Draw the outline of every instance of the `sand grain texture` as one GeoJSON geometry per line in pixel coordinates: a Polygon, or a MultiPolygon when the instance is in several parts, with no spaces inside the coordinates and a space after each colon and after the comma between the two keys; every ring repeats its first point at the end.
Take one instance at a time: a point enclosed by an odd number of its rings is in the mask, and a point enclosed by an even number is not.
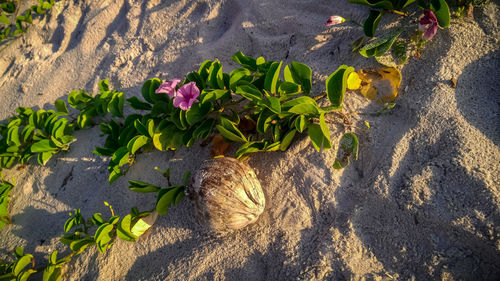
{"type": "MultiPolygon", "coordinates": [[[[64,280],[473,280],[497,280],[500,273],[500,14],[498,3],[492,3],[474,10],[474,19],[453,20],[450,28],[439,31],[423,50],[421,59],[413,59],[402,68],[403,81],[395,110],[390,115],[354,117],[360,128],[366,118],[371,124],[371,131],[360,130],[360,159],[341,172],[331,169],[337,150],[317,153],[305,135],[293,143],[288,151],[253,155],[249,162],[259,177],[267,199],[265,211],[256,224],[221,238],[210,234],[197,224],[193,206],[186,200],[159,218],[149,234],[136,243],[119,241],[104,255],[92,248],[71,261],[64,269],[64,280]],[[450,87],[452,77],[458,80],[457,88],[450,87]]],[[[361,36],[361,30],[348,25],[326,28],[322,25],[329,15],[337,14],[362,20],[368,12],[366,8],[341,1],[252,1],[240,0],[174,1],[59,1],[47,15],[35,19],[27,34],[0,52],[0,119],[5,120],[18,107],[52,108],[55,99],[64,98],[74,88],[96,93],[99,79],[109,78],[111,87],[139,97],[143,81],[152,77],[167,79],[182,77],[208,59],[220,58],[227,73],[238,66],[228,58],[238,50],[255,57],[262,56],[270,60],[299,61],[312,66],[315,92],[323,91],[325,78],[343,63],[358,68],[377,67],[376,61],[351,53],[349,43],[361,36]]],[[[0,255],[4,255],[15,246],[24,246],[26,252],[34,254],[38,264],[43,264],[51,250],[68,251],[59,241],[68,212],[80,207],[87,217],[96,212],[108,213],[102,201],[108,201],[118,214],[126,214],[133,205],[142,209],[155,204],[155,195],[136,194],[127,189],[127,180],[136,179],[162,185],[162,178],[152,167],[172,167],[174,179],[180,179],[185,170],[194,171],[209,154],[209,148],[196,145],[173,152],[157,152],[140,155],[128,174],[109,186],[106,159],[93,155],[94,146],[103,144],[98,127],[74,133],[77,140],[69,152],[54,156],[44,168],[33,163],[22,170],[5,170],[4,175],[17,181],[10,205],[13,223],[0,231],[0,255]]],[[[347,93],[345,101],[346,111],[372,112],[380,107],[353,93],[347,93]]],[[[333,144],[337,144],[344,127],[330,124],[333,144]]],[[[395,15],[382,19],[380,31],[390,27],[395,15]]]]}

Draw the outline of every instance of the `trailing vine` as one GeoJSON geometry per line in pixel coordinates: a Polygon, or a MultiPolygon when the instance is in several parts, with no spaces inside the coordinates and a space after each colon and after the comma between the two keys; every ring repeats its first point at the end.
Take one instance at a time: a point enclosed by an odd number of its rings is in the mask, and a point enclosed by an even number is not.
{"type": "MultiPolygon", "coordinates": [[[[108,169],[110,184],[125,173],[133,163],[135,155],[140,152],[174,150],[182,146],[190,147],[197,141],[208,141],[215,136],[227,143],[239,143],[234,157],[242,160],[257,152],[286,150],[298,134],[307,133],[316,151],[327,150],[332,147],[330,132],[325,120],[325,115],[336,112],[347,118],[342,108],[344,92],[360,79],[354,68],[342,65],[326,79],[325,92],[315,96],[312,92],[311,69],[302,63],[292,62],[281,70],[284,62],[267,61],[262,57],[255,59],[239,52],[230,58],[242,66],[229,73],[223,72],[223,65],[218,61],[204,61],[198,71],[189,73],[184,79],[175,79],[165,82],[157,78],[146,81],[141,90],[142,100],[135,96],[125,99],[125,93],[110,89],[108,80],[99,81],[99,93],[93,96],[83,90],[72,91],[68,97],[68,102],[57,100],[54,105],[56,110],[35,110],[23,107],[16,109],[17,114],[0,125],[0,168],[10,168],[16,163],[26,164],[35,155],[39,164],[44,165],[57,153],[68,150],[75,139],[71,134],[76,130],[87,128],[98,123],[103,136],[107,136],[103,147],[95,147],[94,154],[110,157],[108,169]],[[127,116],[123,115],[125,104],[137,111],[127,116]],[[330,105],[320,106],[317,101],[326,97],[330,105]],[[77,116],[73,117],[72,110],[78,111],[77,116]]],[[[65,223],[61,242],[69,246],[73,253],[58,260],[56,250],[50,255],[48,265],[41,268],[34,268],[34,258],[18,247],[14,250],[15,260],[0,263],[0,280],[26,280],[32,273],[44,271],[44,280],[61,280],[61,266],[92,245],[103,253],[118,239],[134,242],[152,225],[151,218],[168,213],[170,206],[178,204],[184,197],[184,190],[190,175],[189,171],[185,174],[181,185],[173,185],[170,180],[170,170],[158,170],[166,177],[168,185],[164,188],[140,181],[129,180],[129,189],[140,193],[157,192],[157,201],[154,209],[141,212],[135,207],[125,216],[115,215],[111,206],[105,202],[110,209],[111,217],[104,219],[100,212],[88,219],[84,218],[78,208],[65,223]]],[[[340,147],[344,154],[332,167],[337,169],[347,166],[350,157],[357,158],[358,139],[347,125],[348,132],[342,137],[340,147]]],[[[1,201],[6,213],[2,217],[8,218],[6,199],[13,185],[2,180],[1,201]]]]}

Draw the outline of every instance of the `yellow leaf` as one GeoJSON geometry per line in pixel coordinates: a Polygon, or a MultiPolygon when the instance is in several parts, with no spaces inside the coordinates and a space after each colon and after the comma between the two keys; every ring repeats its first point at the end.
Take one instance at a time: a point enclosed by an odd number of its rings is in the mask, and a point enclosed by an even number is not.
{"type": "Polygon", "coordinates": [[[220,135],[216,135],[212,140],[210,152],[210,156],[213,158],[217,158],[221,156],[223,157],[224,156],[224,152],[229,148],[230,144],[224,141],[223,137],[220,135]]]}
{"type": "Polygon", "coordinates": [[[367,98],[371,100],[375,100],[379,103],[385,103],[394,101],[398,95],[398,91],[401,81],[401,74],[398,69],[391,67],[383,68],[375,70],[368,70],[364,69],[357,72],[358,76],[361,81],[360,93],[367,98]]]}
{"type": "Polygon", "coordinates": [[[356,90],[360,88],[362,80],[361,82],[361,80],[356,72],[351,72],[348,77],[347,82],[347,88],[350,90],[356,90]]]}
{"type": "Polygon", "coordinates": [[[137,236],[140,236],[152,226],[156,220],[158,215],[156,211],[147,216],[139,219],[138,219],[131,229],[131,233],[137,236]]]}

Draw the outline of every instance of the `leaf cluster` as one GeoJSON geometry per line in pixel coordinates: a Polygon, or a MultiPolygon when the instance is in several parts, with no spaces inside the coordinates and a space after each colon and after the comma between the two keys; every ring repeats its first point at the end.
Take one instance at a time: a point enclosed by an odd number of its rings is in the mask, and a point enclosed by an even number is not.
{"type": "Polygon", "coordinates": [[[21,280],[23,281],[27,280],[30,275],[36,272],[34,268],[34,257],[30,254],[25,254],[23,247],[16,247],[14,251],[15,260],[11,262],[0,261],[0,280],[13,281],[21,280]]]}
{"type": "Polygon", "coordinates": [[[185,172],[183,179],[183,185],[172,185],[170,179],[170,168],[164,171],[157,169],[166,177],[168,184],[167,188],[162,188],[158,186],[147,183],[142,181],[134,180],[129,181],[129,189],[136,192],[141,193],[158,193],[157,198],[157,202],[155,208],[159,215],[167,214],[169,208],[173,205],[177,205],[185,196],[185,187],[188,183],[190,172],[185,172]]]}
{"type": "Polygon", "coordinates": [[[12,189],[14,186],[14,184],[9,182],[2,179],[0,179],[0,231],[5,225],[10,223],[10,219],[8,211],[8,206],[10,199],[10,193],[12,189]]]}
{"type": "Polygon", "coordinates": [[[26,32],[27,28],[26,24],[33,24],[32,13],[35,13],[41,15],[47,11],[51,9],[54,4],[55,0],[39,0],[38,5],[34,5],[29,9],[25,11],[20,15],[14,15],[18,9],[16,1],[8,0],[0,1],[0,22],[2,26],[0,26],[0,42],[15,37],[15,36],[26,32]]]}
{"type": "Polygon", "coordinates": [[[178,149],[182,146],[190,147],[196,140],[205,140],[217,133],[221,134],[226,142],[235,142],[241,144],[234,157],[242,159],[255,152],[266,151],[287,150],[297,133],[308,132],[314,147],[318,150],[331,148],[330,133],[324,118],[325,114],[341,109],[348,75],[355,69],[343,65],[326,80],[326,92],[331,106],[320,107],[315,99],[311,97],[311,70],[308,66],[298,62],[293,62],[282,69],[283,62],[267,61],[262,57],[255,59],[239,52],[230,58],[242,66],[229,73],[223,72],[223,65],[217,60],[208,60],[202,63],[198,71],[187,74],[182,84],[195,82],[200,91],[198,101],[189,109],[184,111],[174,106],[173,101],[168,95],[154,93],[163,81],[157,78],[150,79],[144,83],[141,92],[143,100],[137,97],[126,98],[127,105],[144,114],[135,113],[127,116],[123,122],[115,119],[100,124],[101,133],[107,138],[103,147],[96,147],[94,154],[111,157],[108,168],[110,174],[109,181],[111,183],[124,174],[133,162],[136,153],[156,149],[161,151],[178,149]]]}
{"type": "Polygon", "coordinates": [[[18,114],[8,119],[6,123],[0,124],[0,168],[10,168],[15,162],[25,163],[34,156],[37,156],[39,164],[43,165],[55,154],[69,149],[70,144],[77,139],[71,136],[74,126],[64,116],[69,114],[63,100],[57,100],[55,103],[57,110],[34,110],[30,108],[20,107],[15,110],[18,114]]]}
{"type": "MultiPolygon", "coordinates": [[[[353,3],[367,6],[371,8],[370,12],[363,25],[363,29],[365,36],[371,38],[375,37],[376,32],[382,16],[389,11],[399,14],[407,15],[400,12],[415,2],[420,8],[432,10],[435,14],[441,28],[445,28],[449,26],[450,22],[450,13],[448,5],[445,0],[357,0],[349,0],[349,3],[353,3]]],[[[406,57],[405,53],[407,44],[399,41],[394,48],[393,44],[400,35],[403,30],[399,29],[388,33],[372,40],[361,46],[363,38],[358,39],[359,44],[354,44],[353,51],[359,51],[360,54],[366,57],[377,57],[382,56],[393,47],[393,53],[400,62],[406,62],[406,57]]]]}

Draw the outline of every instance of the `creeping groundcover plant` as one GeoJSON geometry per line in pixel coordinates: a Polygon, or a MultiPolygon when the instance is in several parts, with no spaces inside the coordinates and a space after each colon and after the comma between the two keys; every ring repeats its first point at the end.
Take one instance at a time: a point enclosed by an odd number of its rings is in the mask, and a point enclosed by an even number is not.
{"type": "MultiPolygon", "coordinates": [[[[36,110],[21,107],[16,110],[17,114],[0,125],[0,168],[10,168],[16,163],[26,164],[34,156],[42,166],[54,155],[69,148],[76,139],[71,134],[76,130],[85,129],[97,123],[106,139],[103,147],[95,147],[94,153],[108,158],[109,184],[124,174],[134,164],[135,155],[142,152],[174,150],[183,146],[190,147],[197,141],[212,141],[213,146],[235,142],[238,147],[233,157],[243,160],[257,152],[286,151],[300,133],[307,134],[315,150],[322,151],[332,148],[331,134],[325,116],[335,114],[344,119],[345,133],[339,144],[342,157],[335,161],[332,168],[341,169],[349,163],[349,158],[357,158],[358,140],[342,107],[346,88],[359,89],[364,96],[367,92],[374,100],[378,92],[370,87],[370,73],[361,71],[355,72],[353,67],[342,65],[329,76],[321,93],[312,93],[312,70],[306,65],[293,61],[284,67],[283,62],[267,61],[262,57],[256,59],[239,52],[230,58],[241,66],[228,73],[224,72],[222,64],[216,60],[204,61],[198,70],[187,74],[185,78],[172,78],[166,81],[155,78],[146,81],[141,90],[142,99],[135,96],[125,99],[125,94],[111,89],[107,80],[100,81],[98,94],[93,96],[82,90],[72,91],[68,96],[68,101],[59,100],[55,101],[55,110],[36,110]],[[68,105],[79,113],[73,120],[69,114],[68,105]],[[136,111],[124,117],[125,104],[136,111]]],[[[74,256],[91,246],[96,246],[99,251],[104,253],[117,238],[127,241],[135,241],[153,224],[156,216],[166,214],[171,206],[179,203],[185,196],[185,190],[190,178],[189,171],[185,174],[181,184],[171,184],[169,171],[156,168],[167,180],[167,187],[156,186],[145,182],[133,180],[129,181],[129,190],[141,193],[157,193],[157,204],[149,210],[141,211],[134,207],[129,214],[122,216],[116,215],[109,203],[110,215],[107,219],[99,212],[85,219],[80,210],[73,211],[65,225],[61,242],[69,246],[72,254],[58,259],[56,250],[50,255],[48,265],[35,269],[32,255],[24,253],[23,248],[16,248],[14,261],[0,263],[0,280],[25,280],[33,273],[43,271],[44,280],[60,280],[62,266],[74,256]]],[[[6,205],[10,191],[14,185],[2,179],[2,226],[9,221],[6,205]]],[[[381,70],[382,76],[397,80],[394,85],[395,92],[399,86],[400,72],[395,70],[381,70]]],[[[389,100],[396,97],[391,90],[389,100]]],[[[221,156],[223,149],[214,156],[221,156]]]]}
{"type": "Polygon", "coordinates": [[[392,57],[392,61],[398,64],[406,63],[410,49],[414,50],[415,56],[420,57],[419,51],[425,43],[432,39],[439,29],[446,28],[450,25],[450,12],[448,4],[445,0],[348,0],[349,3],[358,4],[370,7],[369,13],[363,24],[361,24],[353,20],[343,18],[339,15],[330,16],[325,23],[325,26],[333,26],[347,22],[351,22],[363,29],[364,36],[356,40],[351,44],[353,52],[357,51],[363,56],[368,58],[373,57],[383,64],[389,64],[381,57],[386,56],[392,57]],[[418,25],[407,27],[398,26],[382,35],[377,36],[377,30],[380,22],[383,15],[390,13],[405,17],[409,16],[407,10],[416,4],[423,12],[419,15],[418,25]]]}

